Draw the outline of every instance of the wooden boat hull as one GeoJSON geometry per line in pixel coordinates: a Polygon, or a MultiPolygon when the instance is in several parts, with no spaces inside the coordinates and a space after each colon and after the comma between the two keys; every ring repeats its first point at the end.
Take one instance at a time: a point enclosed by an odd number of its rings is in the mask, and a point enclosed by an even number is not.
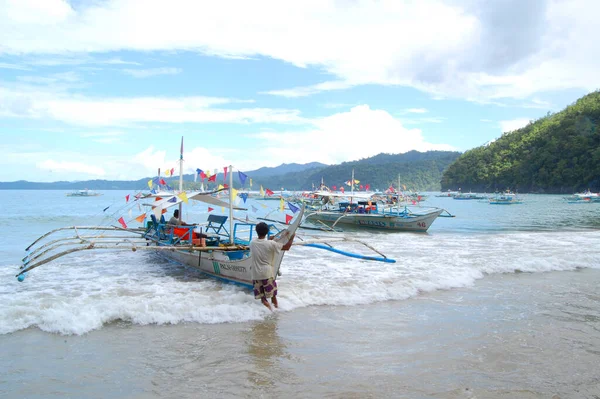
{"type": "Polygon", "coordinates": [[[423,214],[386,215],[382,214],[343,214],[339,212],[325,211],[317,212],[307,215],[306,220],[312,222],[340,225],[353,226],[360,228],[364,228],[394,231],[404,231],[423,232],[427,231],[436,218],[443,212],[443,209],[437,209],[433,211],[423,214]]]}
{"type": "MultiPolygon", "coordinates": [[[[243,249],[231,251],[225,251],[218,249],[212,250],[208,248],[205,250],[185,250],[161,251],[161,255],[185,266],[193,268],[210,277],[224,281],[234,283],[252,289],[252,261],[249,249],[243,249]],[[234,259],[238,257],[242,259],[234,259]]],[[[274,265],[274,275],[277,276],[285,251],[281,251],[275,260],[274,265]]]]}

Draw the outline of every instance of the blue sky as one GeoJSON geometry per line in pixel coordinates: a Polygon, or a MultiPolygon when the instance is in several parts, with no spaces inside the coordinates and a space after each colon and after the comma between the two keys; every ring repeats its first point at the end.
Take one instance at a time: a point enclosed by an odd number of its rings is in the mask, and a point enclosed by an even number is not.
{"type": "Polygon", "coordinates": [[[181,136],[185,137],[185,173],[197,168],[214,170],[230,164],[242,171],[294,162],[340,163],[385,153],[400,153],[412,150],[466,150],[479,146],[550,112],[558,111],[585,94],[600,88],[600,50],[596,38],[600,2],[589,0],[482,1],[477,0],[369,1],[350,0],[278,1],[132,1],[0,0],[0,177],[0,181],[47,181],[101,179],[135,179],[154,175],[157,169],[176,167],[181,136]]]}

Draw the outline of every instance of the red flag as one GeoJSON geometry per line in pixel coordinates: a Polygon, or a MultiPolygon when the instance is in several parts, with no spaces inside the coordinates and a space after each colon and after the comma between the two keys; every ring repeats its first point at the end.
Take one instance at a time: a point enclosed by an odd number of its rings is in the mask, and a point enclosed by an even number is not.
{"type": "Polygon", "coordinates": [[[162,200],[162,197],[156,197],[155,201],[159,201],[162,200]]]}
{"type": "Polygon", "coordinates": [[[286,219],[286,224],[289,224],[293,218],[293,216],[285,214],[287,215],[285,215],[286,219]]]}
{"type": "Polygon", "coordinates": [[[205,173],[205,172],[202,171],[200,174],[201,179],[203,180],[207,177],[205,173]]]}
{"type": "Polygon", "coordinates": [[[333,191],[334,190],[337,190],[337,186],[333,185],[335,186],[332,186],[333,191]]]}
{"type": "Polygon", "coordinates": [[[343,194],[345,191],[344,187],[342,186],[341,185],[340,190],[343,194]]]}
{"type": "Polygon", "coordinates": [[[162,209],[162,212],[160,213],[164,214],[167,213],[167,209],[162,209]]]}
{"type": "Polygon", "coordinates": [[[365,185],[365,190],[369,190],[370,189],[370,185],[368,184],[365,185]]]}
{"type": "Polygon", "coordinates": [[[225,189],[229,188],[228,184],[224,183],[223,186],[225,189]]]}
{"type": "Polygon", "coordinates": [[[129,200],[130,196],[129,194],[125,196],[126,202],[126,204],[129,200]]]}
{"type": "Polygon", "coordinates": [[[265,191],[266,195],[269,196],[273,195],[274,193],[274,192],[267,188],[265,191]]]}
{"type": "Polygon", "coordinates": [[[224,181],[226,181],[226,179],[228,171],[228,167],[224,167],[224,181]]]}
{"type": "Polygon", "coordinates": [[[174,168],[171,168],[170,173],[171,176],[175,175],[174,174],[174,168]]]}
{"type": "Polygon", "coordinates": [[[161,185],[165,185],[167,184],[165,180],[161,178],[159,181],[160,186],[161,185]]]}
{"type": "Polygon", "coordinates": [[[208,179],[208,181],[216,182],[216,177],[217,175],[215,174],[213,175],[211,175],[208,179]]]}
{"type": "Polygon", "coordinates": [[[123,227],[124,228],[125,228],[126,230],[127,226],[123,218],[124,217],[120,217],[118,220],[118,221],[123,227]]]}
{"type": "Polygon", "coordinates": [[[208,207],[208,212],[210,212],[214,210],[214,208],[208,207]]]}
{"type": "Polygon", "coordinates": [[[363,189],[363,185],[360,185],[359,188],[361,191],[363,189]]]}

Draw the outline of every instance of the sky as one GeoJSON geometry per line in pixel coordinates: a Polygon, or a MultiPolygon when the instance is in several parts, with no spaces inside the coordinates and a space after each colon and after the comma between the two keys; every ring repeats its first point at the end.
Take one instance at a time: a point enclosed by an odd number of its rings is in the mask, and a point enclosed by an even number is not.
{"type": "Polygon", "coordinates": [[[600,88],[600,49],[597,30],[600,2],[593,0],[372,0],[233,1],[159,0],[0,0],[0,181],[129,180],[156,175],[158,169],[177,168],[181,140],[184,136],[184,171],[223,169],[225,165],[243,171],[289,163],[321,162],[329,165],[370,157],[380,153],[438,150],[464,151],[480,146],[551,112],[557,112],[584,95],[600,88]]]}

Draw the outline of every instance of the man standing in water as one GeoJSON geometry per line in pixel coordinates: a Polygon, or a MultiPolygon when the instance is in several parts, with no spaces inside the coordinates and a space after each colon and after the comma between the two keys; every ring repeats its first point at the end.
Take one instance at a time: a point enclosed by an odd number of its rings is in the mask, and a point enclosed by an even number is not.
{"type": "Polygon", "coordinates": [[[260,222],[255,227],[258,237],[249,244],[253,262],[252,275],[255,299],[260,299],[264,306],[272,310],[271,306],[268,301],[269,297],[274,307],[278,308],[277,295],[277,285],[275,279],[275,272],[273,268],[273,262],[277,254],[282,250],[288,250],[291,246],[293,241],[294,235],[291,236],[286,244],[281,243],[273,240],[272,236],[268,241],[266,237],[269,232],[269,227],[265,222],[260,222]]]}

